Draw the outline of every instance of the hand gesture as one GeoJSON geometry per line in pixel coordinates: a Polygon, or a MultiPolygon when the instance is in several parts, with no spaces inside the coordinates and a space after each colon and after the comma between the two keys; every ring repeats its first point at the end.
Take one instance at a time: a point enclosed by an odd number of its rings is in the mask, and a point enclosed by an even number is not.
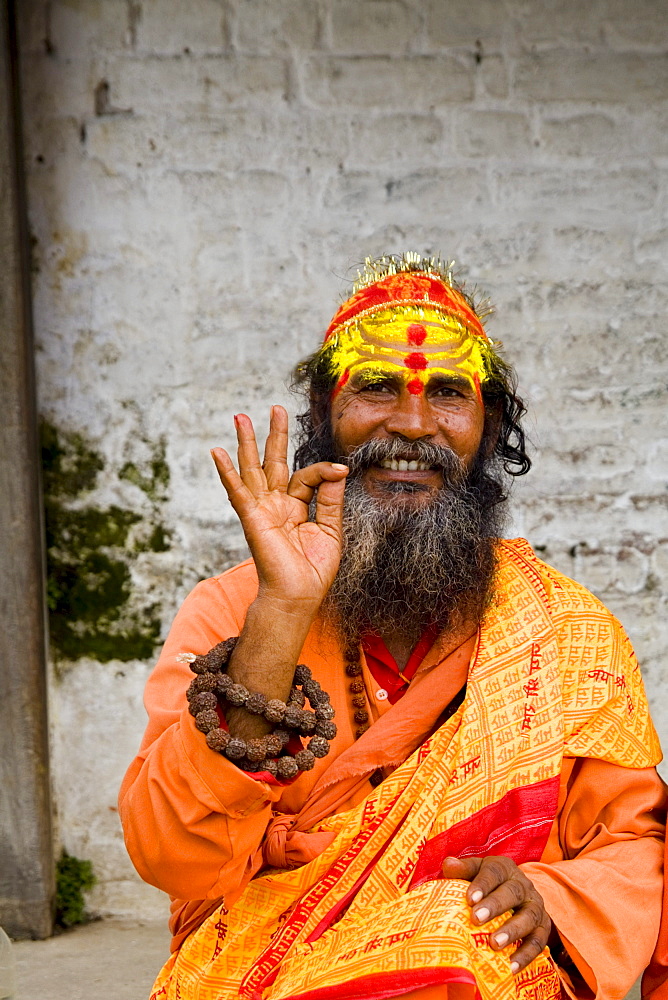
{"type": "Polygon", "coordinates": [[[473,909],[473,920],[480,925],[499,915],[512,910],[514,914],[490,936],[490,946],[497,951],[514,942],[522,942],[513,954],[510,968],[515,975],[527,966],[543,949],[548,943],[552,926],[551,921],[545,910],[543,899],[530,881],[510,858],[503,856],[492,856],[483,858],[446,858],[442,868],[444,877],[471,881],[465,897],[473,909]]]}
{"type": "Polygon", "coordinates": [[[271,599],[287,610],[315,613],[332,583],[339,565],[342,539],[342,508],[347,466],[321,462],[299,470],[291,476],[287,465],[288,417],[284,407],[273,406],[263,462],[261,466],[252,421],[243,413],[235,417],[238,445],[238,473],[226,450],[214,448],[211,454],[229,499],[241,522],[259,576],[260,596],[271,599]],[[317,489],[315,521],[309,522],[309,505],[317,489]]]}

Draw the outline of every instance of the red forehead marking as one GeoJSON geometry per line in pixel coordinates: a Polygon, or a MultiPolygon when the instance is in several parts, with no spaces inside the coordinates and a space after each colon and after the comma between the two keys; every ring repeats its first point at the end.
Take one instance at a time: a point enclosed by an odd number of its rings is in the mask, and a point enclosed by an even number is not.
{"type": "Polygon", "coordinates": [[[406,356],[404,363],[410,370],[417,371],[424,370],[427,366],[427,360],[423,354],[419,352],[415,352],[406,356]]]}
{"type": "Polygon", "coordinates": [[[476,393],[481,406],[485,406],[484,405],[481,389],[481,383],[480,378],[478,372],[475,372],[473,377],[476,393]]]}
{"type": "Polygon", "coordinates": [[[350,370],[346,368],[337,383],[332,392],[332,399],[337,395],[340,390],[344,387],[348,380],[350,376],[350,370]]]}
{"type": "Polygon", "coordinates": [[[408,326],[407,331],[407,340],[409,345],[416,346],[421,346],[426,338],[427,334],[426,328],[421,324],[414,323],[408,326]]]}
{"type": "Polygon", "coordinates": [[[415,378],[407,383],[406,387],[409,392],[414,395],[420,395],[423,391],[423,384],[419,378],[415,378]]]}

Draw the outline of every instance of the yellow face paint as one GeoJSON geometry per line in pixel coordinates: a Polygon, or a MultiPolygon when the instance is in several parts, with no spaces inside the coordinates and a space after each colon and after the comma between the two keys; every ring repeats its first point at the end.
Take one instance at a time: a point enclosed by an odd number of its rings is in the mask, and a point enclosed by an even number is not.
{"type": "Polygon", "coordinates": [[[490,354],[489,342],[471,334],[468,328],[455,317],[433,308],[409,306],[376,310],[371,315],[359,316],[335,332],[331,341],[331,361],[336,382],[335,393],[339,390],[353,373],[363,372],[378,376],[389,373],[402,375],[410,392],[417,395],[424,391],[424,387],[433,374],[465,377],[481,399],[480,388],[487,378],[486,355],[490,354]]]}

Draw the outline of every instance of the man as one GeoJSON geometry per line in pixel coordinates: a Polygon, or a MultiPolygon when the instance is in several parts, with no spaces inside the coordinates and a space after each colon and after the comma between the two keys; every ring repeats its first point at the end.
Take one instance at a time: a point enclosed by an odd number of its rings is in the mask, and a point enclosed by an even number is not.
{"type": "MultiPolygon", "coordinates": [[[[237,415],[238,470],[222,448],[213,452],[220,478],[243,526],[253,559],[197,587],[179,613],[146,691],[149,727],[120,794],[128,851],[143,878],[172,894],[173,955],[156,981],[153,997],[188,998],[437,998],[452,993],[487,998],[579,996],[622,997],[652,958],[660,922],[665,793],[653,767],[661,758],[635,658],[621,627],[590,593],[539,561],[524,540],[502,541],[503,473],[521,474],[528,469],[512,372],[487,337],[478,312],[442,262],[410,254],[368,262],[353,294],[336,313],[321,348],[297,370],[311,397],[292,477],[287,470],[288,415],[274,406],[262,464],[249,417],[237,415]],[[307,746],[297,737],[316,730],[307,746]]],[[[655,951],[650,988],[662,982],[664,944],[655,951]]]]}

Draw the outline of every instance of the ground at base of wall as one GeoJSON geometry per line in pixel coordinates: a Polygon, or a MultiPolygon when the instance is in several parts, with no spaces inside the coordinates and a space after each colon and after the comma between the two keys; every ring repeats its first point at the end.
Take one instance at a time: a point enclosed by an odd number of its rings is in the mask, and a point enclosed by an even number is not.
{"type": "Polygon", "coordinates": [[[89,1000],[93,997],[108,997],[114,1000],[148,1000],[155,977],[169,955],[170,936],[165,921],[140,924],[108,920],[95,922],[72,929],[45,941],[19,941],[14,944],[17,964],[17,1000],[89,1000]]]}
{"type": "MultiPolygon", "coordinates": [[[[95,922],[69,931],[46,941],[24,941],[15,943],[18,977],[17,1000],[90,1000],[92,996],[111,997],[115,1000],[148,1000],[150,989],[159,970],[169,954],[169,935],[165,922],[136,924],[111,920],[95,922]]],[[[624,1000],[640,1000],[640,984],[639,980],[624,1000]]]]}

